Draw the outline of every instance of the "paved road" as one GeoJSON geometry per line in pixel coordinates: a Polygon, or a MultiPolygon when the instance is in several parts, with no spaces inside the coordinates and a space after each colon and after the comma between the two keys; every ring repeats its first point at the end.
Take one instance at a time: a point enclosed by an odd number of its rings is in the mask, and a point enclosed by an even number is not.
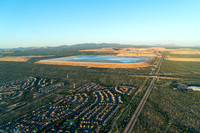
{"type": "MultiPolygon", "coordinates": [[[[143,97],[135,111],[126,127],[125,128],[124,132],[122,133],[131,133],[132,130],[136,122],[139,115],[140,115],[140,111],[141,112],[144,105],[146,101],[147,100],[152,88],[154,84],[154,81],[155,83],[157,77],[155,75],[152,80],[143,97]]],[[[160,60],[159,65],[156,67],[158,68],[155,74],[156,75],[158,75],[160,68],[161,65],[164,58],[164,54],[160,60]]]]}

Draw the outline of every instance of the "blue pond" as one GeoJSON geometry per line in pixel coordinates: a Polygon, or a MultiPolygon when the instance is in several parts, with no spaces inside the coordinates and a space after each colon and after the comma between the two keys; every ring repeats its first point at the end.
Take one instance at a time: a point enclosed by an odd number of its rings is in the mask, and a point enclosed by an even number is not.
{"type": "Polygon", "coordinates": [[[128,56],[130,57],[114,56],[70,56],[68,57],[63,57],[50,59],[42,60],[43,61],[63,62],[86,62],[103,63],[136,63],[143,62],[153,57],[134,57],[134,56],[132,57],[128,56]]]}
{"type": "Polygon", "coordinates": [[[126,57],[110,56],[79,56],[75,58],[70,61],[81,62],[93,62],[108,63],[136,63],[145,61],[146,60],[140,57],[126,57]]]}

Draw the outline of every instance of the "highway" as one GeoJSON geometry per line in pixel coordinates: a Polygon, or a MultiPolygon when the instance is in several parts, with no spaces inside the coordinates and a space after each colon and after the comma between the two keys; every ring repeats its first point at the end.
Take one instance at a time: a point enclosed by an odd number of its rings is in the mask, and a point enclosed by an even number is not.
{"type": "MultiPolygon", "coordinates": [[[[152,80],[143,97],[139,104],[134,113],[131,117],[131,119],[130,119],[128,124],[126,126],[123,132],[124,133],[131,133],[132,130],[136,122],[138,117],[139,117],[140,113],[141,112],[144,105],[145,105],[146,101],[147,100],[153,86],[155,81],[156,81],[157,77],[158,76],[154,76],[152,80]]],[[[157,70],[155,74],[155,75],[158,75],[160,68],[161,65],[164,58],[164,55],[163,55],[159,62],[159,64],[157,66],[158,69],[157,70]]]]}

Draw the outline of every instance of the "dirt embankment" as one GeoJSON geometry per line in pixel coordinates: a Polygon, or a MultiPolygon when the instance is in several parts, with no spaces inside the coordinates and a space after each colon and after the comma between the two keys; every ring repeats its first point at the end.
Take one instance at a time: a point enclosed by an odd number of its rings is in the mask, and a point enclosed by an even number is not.
{"type": "Polygon", "coordinates": [[[59,62],[43,61],[39,61],[35,63],[42,64],[57,65],[63,65],[78,66],[94,67],[99,68],[139,68],[151,66],[149,64],[144,62],[145,63],[131,63],[127,64],[117,63],[92,63],[76,62],[59,62]]]}

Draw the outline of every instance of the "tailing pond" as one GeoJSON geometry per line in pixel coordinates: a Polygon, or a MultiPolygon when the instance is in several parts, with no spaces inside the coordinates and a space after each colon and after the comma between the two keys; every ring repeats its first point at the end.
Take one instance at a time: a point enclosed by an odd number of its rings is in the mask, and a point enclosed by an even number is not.
{"type": "Polygon", "coordinates": [[[149,59],[153,57],[134,56],[70,56],[68,57],[63,57],[50,59],[42,60],[43,61],[47,61],[64,62],[87,62],[104,63],[135,63],[144,62],[149,59]]]}

